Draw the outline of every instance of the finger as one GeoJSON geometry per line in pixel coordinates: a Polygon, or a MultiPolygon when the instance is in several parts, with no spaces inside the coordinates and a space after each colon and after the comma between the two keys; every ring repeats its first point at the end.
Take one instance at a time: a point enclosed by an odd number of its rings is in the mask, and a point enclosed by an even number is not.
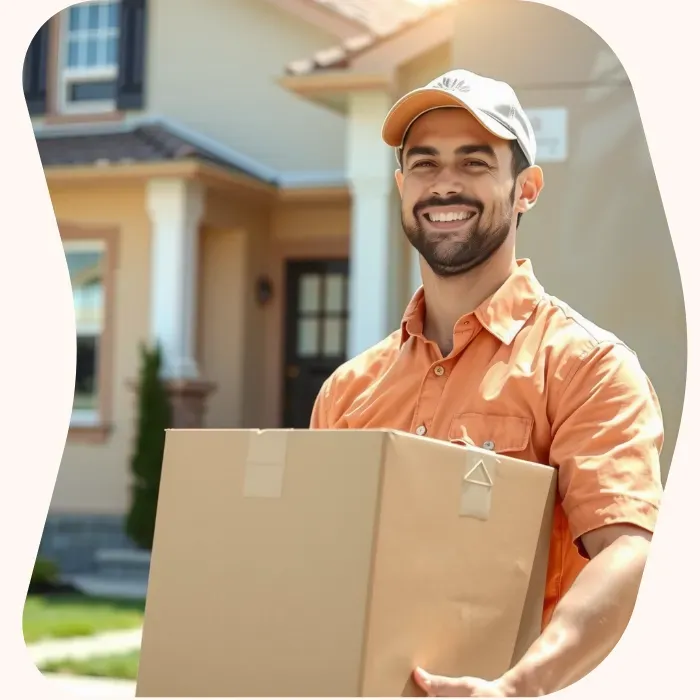
{"type": "Polygon", "coordinates": [[[420,668],[416,668],[414,675],[416,682],[427,695],[431,697],[469,697],[468,689],[462,679],[451,678],[430,674],[420,668]]]}

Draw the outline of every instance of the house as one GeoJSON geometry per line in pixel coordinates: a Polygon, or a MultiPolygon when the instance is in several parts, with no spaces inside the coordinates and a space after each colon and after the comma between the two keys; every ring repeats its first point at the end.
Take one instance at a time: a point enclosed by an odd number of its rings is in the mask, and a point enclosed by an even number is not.
{"type": "Polygon", "coordinates": [[[392,152],[380,140],[380,126],[394,98],[456,65],[504,78],[514,84],[539,131],[546,186],[541,202],[521,225],[519,254],[533,258],[537,274],[550,290],[625,339],[637,350],[660,395],[667,422],[666,469],[680,420],[685,380],[685,321],[679,274],[632,89],[614,54],[595,34],[566,15],[533,3],[474,3],[451,0],[211,0],[102,0],[80,3],[50,19],[34,37],[25,62],[25,94],[73,282],[78,340],[78,359],[73,417],[41,548],[71,573],[91,571],[97,550],[127,546],[121,522],[129,500],[129,469],[135,415],[132,383],[138,372],[139,343],[156,339],[162,344],[177,425],[215,427],[305,427],[319,386],[338,364],[383,337],[399,323],[403,308],[420,282],[415,257],[400,229],[392,152]]]}

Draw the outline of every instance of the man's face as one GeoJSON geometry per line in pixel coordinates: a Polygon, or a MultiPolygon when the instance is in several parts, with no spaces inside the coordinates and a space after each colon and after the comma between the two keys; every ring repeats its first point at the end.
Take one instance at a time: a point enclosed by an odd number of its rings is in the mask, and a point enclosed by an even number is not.
{"type": "Polygon", "coordinates": [[[516,216],[514,209],[515,185],[512,169],[513,157],[510,144],[492,135],[466,110],[457,108],[436,109],[421,116],[411,127],[402,153],[403,171],[396,175],[402,199],[401,211],[403,228],[408,239],[438,276],[447,277],[463,274],[486,261],[504,242],[515,224],[516,216]]]}

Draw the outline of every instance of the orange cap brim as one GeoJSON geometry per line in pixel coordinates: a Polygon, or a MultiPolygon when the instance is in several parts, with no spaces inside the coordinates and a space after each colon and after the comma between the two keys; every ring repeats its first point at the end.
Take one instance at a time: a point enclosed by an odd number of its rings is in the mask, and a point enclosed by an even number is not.
{"type": "Polygon", "coordinates": [[[507,140],[515,140],[515,135],[504,127],[496,120],[470,106],[468,102],[450,93],[438,88],[420,88],[409,93],[395,103],[387,115],[382,128],[382,137],[387,145],[397,148],[402,146],[406,132],[413,122],[421,115],[431,110],[446,107],[459,107],[467,110],[490,132],[500,138],[507,140]]]}

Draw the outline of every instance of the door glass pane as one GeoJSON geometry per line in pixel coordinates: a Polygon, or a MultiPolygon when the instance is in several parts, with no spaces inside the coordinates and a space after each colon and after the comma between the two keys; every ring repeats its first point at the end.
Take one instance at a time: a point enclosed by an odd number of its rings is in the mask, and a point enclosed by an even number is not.
{"type": "Polygon", "coordinates": [[[324,321],[324,355],[328,357],[337,357],[342,356],[344,352],[343,343],[343,332],[344,320],[339,318],[326,318],[324,321]]]}
{"type": "Polygon", "coordinates": [[[341,274],[331,274],[326,277],[325,300],[325,311],[331,313],[337,313],[344,311],[344,284],[345,276],[341,274]]]}
{"type": "Polygon", "coordinates": [[[315,313],[320,310],[321,292],[321,276],[313,274],[306,274],[301,277],[300,284],[300,295],[299,308],[301,312],[308,313],[315,313]]]}
{"type": "Polygon", "coordinates": [[[319,320],[312,318],[310,319],[299,319],[297,326],[297,352],[300,357],[307,357],[319,355],[319,320]]]}

